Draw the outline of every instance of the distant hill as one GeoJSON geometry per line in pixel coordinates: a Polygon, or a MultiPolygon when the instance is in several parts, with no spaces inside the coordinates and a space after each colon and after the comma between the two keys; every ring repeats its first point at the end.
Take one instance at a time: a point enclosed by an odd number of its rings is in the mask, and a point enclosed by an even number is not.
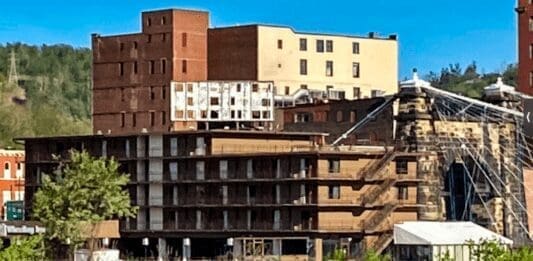
{"type": "Polygon", "coordinates": [[[502,76],[504,83],[517,87],[517,68],[516,64],[508,64],[501,72],[479,73],[476,63],[474,61],[463,70],[459,64],[450,64],[449,67],[443,68],[439,74],[431,72],[424,77],[435,87],[474,98],[479,98],[482,96],[484,87],[496,82],[498,77],[502,76]]]}
{"type": "Polygon", "coordinates": [[[90,116],[91,90],[90,86],[91,70],[91,50],[87,48],[77,48],[67,45],[52,45],[34,46],[18,43],[0,45],[0,120],[0,147],[12,146],[21,147],[12,142],[13,137],[60,135],[91,133],[90,116]],[[8,76],[10,64],[10,54],[13,49],[15,53],[19,81],[15,84],[8,83],[8,76]]]}

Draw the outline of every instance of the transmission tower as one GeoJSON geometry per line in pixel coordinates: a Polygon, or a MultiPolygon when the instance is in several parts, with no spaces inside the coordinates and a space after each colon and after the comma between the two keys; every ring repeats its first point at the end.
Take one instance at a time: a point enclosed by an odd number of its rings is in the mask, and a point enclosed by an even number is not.
{"type": "Polygon", "coordinates": [[[10,65],[8,79],[8,83],[18,84],[18,81],[19,77],[17,72],[16,61],[15,51],[13,50],[11,50],[10,61],[10,65]]]}

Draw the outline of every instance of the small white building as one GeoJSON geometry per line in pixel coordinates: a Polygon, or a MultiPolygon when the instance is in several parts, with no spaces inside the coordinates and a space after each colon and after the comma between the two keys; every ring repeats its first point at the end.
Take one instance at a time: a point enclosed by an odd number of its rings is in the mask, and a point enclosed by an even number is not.
{"type": "Polygon", "coordinates": [[[466,261],[470,260],[471,245],[479,243],[485,240],[494,240],[508,246],[512,245],[513,241],[476,224],[472,222],[442,222],[420,221],[411,221],[394,225],[394,246],[393,248],[394,260],[437,260],[447,253],[453,260],[460,261],[466,261]]]}

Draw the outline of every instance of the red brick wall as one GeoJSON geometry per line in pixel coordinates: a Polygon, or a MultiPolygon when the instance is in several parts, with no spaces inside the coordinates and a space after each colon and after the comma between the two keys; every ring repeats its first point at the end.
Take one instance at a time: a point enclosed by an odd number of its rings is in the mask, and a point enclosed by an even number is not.
{"type": "MultiPolygon", "coordinates": [[[[4,203],[4,201],[9,199],[4,199],[4,193],[10,193],[10,200],[16,200],[16,192],[24,192],[24,153],[21,151],[8,151],[0,150],[0,204],[4,203]],[[6,164],[8,164],[9,171],[10,173],[9,178],[6,178],[4,174],[6,164]],[[17,177],[17,168],[20,168],[20,172],[22,176],[17,177]]],[[[3,204],[0,208],[0,216],[3,220],[4,216],[4,209],[3,204]]],[[[23,196],[22,198],[19,200],[23,200],[23,196]]]]}
{"type": "Polygon", "coordinates": [[[246,26],[240,27],[214,29],[209,29],[208,34],[208,76],[209,80],[257,80],[258,74],[257,69],[258,63],[257,44],[258,38],[257,26],[246,26]]]}
{"type": "Polygon", "coordinates": [[[171,80],[182,81],[194,81],[207,80],[207,41],[208,13],[203,12],[179,10],[163,10],[142,13],[142,33],[104,37],[93,35],[92,43],[93,47],[93,131],[111,132],[112,134],[135,133],[145,128],[149,131],[164,132],[170,130],[170,84],[171,80]],[[182,71],[183,60],[187,61],[187,72],[182,71]],[[183,47],[183,36],[185,32],[188,43],[183,47]],[[137,73],[133,72],[135,62],[137,66],[137,73]],[[120,63],[122,67],[123,75],[120,74],[120,63]],[[154,114],[153,125],[150,118],[154,114]]]}
{"type": "Polygon", "coordinates": [[[518,57],[519,61],[518,84],[518,90],[528,94],[533,95],[533,86],[530,86],[530,72],[533,72],[533,59],[530,58],[530,45],[533,44],[533,33],[529,29],[529,23],[530,17],[533,17],[533,5],[529,4],[527,0],[519,0],[518,9],[518,45],[519,50],[518,57]],[[521,7],[523,8],[521,11],[521,7]]]}

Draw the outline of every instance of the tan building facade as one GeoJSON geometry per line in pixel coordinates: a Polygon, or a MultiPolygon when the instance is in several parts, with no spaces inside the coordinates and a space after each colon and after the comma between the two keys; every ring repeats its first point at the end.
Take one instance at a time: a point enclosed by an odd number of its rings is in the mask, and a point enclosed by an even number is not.
{"type": "Polygon", "coordinates": [[[333,99],[354,99],[391,94],[397,92],[398,70],[398,43],[394,34],[386,38],[377,38],[373,33],[366,37],[360,37],[339,35],[304,33],[296,32],[289,27],[258,25],[242,26],[210,29],[208,35],[208,78],[212,80],[236,80],[243,79],[263,81],[273,81],[278,95],[295,96],[299,89],[315,90],[333,94],[333,99]]]}

